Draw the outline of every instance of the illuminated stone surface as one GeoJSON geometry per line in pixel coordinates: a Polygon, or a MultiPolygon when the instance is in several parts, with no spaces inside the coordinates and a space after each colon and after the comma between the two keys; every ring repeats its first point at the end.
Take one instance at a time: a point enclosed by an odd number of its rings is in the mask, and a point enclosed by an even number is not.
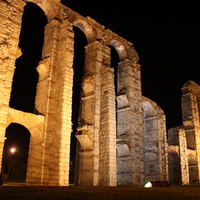
{"type": "Polygon", "coordinates": [[[181,100],[182,104],[182,115],[183,125],[176,128],[171,128],[168,132],[169,156],[169,171],[170,177],[169,175],[170,182],[182,183],[183,184],[195,183],[199,183],[200,179],[200,132],[199,115],[200,103],[199,105],[200,99],[200,86],[192,81],[187,81],[182,88],[182,96],[181,100]]]}
{"type": "Polygon", "coordinates": [[[83,78],[79,120],[76,136],[78,140],[76,156],[76,173],[75,184],[85,186],[143,185],[147,180],[167,181],[168,177],[167,144],[166,138],[165,115],[156,103],[142,96],[141,91],[140,67],[138,63],[139,57],[131,43],[117,35],[89,17],[83,17],[77,13],[61,4],[58,0],[30,0],[43,10],[47,18],[48,22],[45,28],[42,56],[37,68],[39,75],[35,105],[36,114],[26,113],[9,107],[9,102],[15,66],[15,60],[21,55],[21,51],[18,47],[23,11],[26,1],[18,0],[0,0],[0,7],[0,135],[0,161],[2,154],[5,137],[5,131],[8,125],[13,122],[23,124],[31,133],[26,184],[28,185],[41,185],[64,186],[69,185],[69,170],[70,140],[72,125],[71,119],[72,115],[72,97],[73,77],[74,37],[73,26],[77,27],[85,34],[88,43],[85,47],[85,66],[83,78]],[[109,44],[115,48],[119,56],[117,85],[114,79],[114,70],[111,66],[109,44]]]}

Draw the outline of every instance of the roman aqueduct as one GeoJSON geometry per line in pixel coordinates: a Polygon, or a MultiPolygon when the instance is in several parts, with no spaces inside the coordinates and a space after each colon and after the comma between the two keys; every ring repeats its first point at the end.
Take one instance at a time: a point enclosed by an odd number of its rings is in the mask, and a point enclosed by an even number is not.
{"type": "MultiPolygon", "coordinates": [[[[70,140],[72,129],[72,102],[74,69],[73,71],[74,45],[74,34],[73,27],[77,27],[85,34],[87,41],[85,48],[85,62],[83,75],[78,124],[76,134],[77,139],[75,184],[80,185],[99,186],[134,185],[142,185],[147,180],[169,181],[168,166],[168,147],[164,112],[157,104],[146,97],[142,97],[139,58],[132,44],[89,17],[84,17],[62,4],[57,0],[0,0],[0,89],[1,93],[0,104],[0,162],[2,158],[6,128],[12,123],[19,123],[28,129],[30,133],[30,141],[26,185],[38,185],[67,186],[69,182],[70,154],[70,140]],[[41,59],[37,67],[37,71],[39,75],[35,100],[35,113],[28,113],[10,107],[9,104],[16,59],[20,57],[22,53],[18,45],[21,28],[24,6],[31,2],[38,6],[44,13],[47,19],[47,23],[45,27],[44,38],[41,59]],[[111,46],[115,49],[119,57],[117,69],[111,66],[111,46]]],[[[188,171],[183,171],[188,177],[188,171]]]]}

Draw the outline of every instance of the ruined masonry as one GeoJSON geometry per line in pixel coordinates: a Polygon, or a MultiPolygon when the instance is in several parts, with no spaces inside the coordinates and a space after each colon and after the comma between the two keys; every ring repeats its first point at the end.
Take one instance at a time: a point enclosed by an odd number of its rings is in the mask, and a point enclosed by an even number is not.
{"type": "MultiPolygon", "coordinates": [[[[168,180],[168,162],[165,114],[156,103],[143,96],[141,90],[140,65],[138,63],[139,57],[132,44],[98,23],[90,17],[83,17],[69,8],[61,4],[59,0],[0,0],[0,160],[1,162],[5,138],[5,129],[12,123],[17,123],[23,125],[31,132],[26,184],[33,185],[67,186],[69,182],[69,172],[70,140],[72,125],[71,119],[72,115],[72,98],[73,76],[74,37],[73,26],[77,27],[85,34],[87,41],[85,48],[85,66],[82,81],[82,89],[79,120],[76,136],[78,141],[76,155],[76,171],[75,184],[82,186],[106,186],[129,185],[142,185],[147,180],[153,180],[164,181],[168,180]],[[44,41],[41,60],[37,68],[39,75],[35,100],[35,114],[23,112],[9,107],[10,94],[12,89],[12,83],[15,67],[15,60],[22,55],[18,45],[24,7],[28,2],[32,2],[42,9],[46,16],[48,22],[45,28],[44,41]],[[115,71],[111,64],[110,46],[114,47],[120,58],[117,71],[117,83],[114,77],[115,71]]],[[[179,138],[185,138],[184,132],[179,138]]],[[[186,135],[191,131],[187,128],[186,135]]],[[[184,142],[180,148],[185,148],[184,142]]],[[[188,173],[186,169],[183,173],[188,173]]]]}
{"type": "Polygon", "coordinates": [[[200,183],[200,120],[200,86],[193,81],[189,81],[183,85],[182,90],[182,96],[181,100],[182,110],[182,117],[183,125],[169,129],[168,133],[169,155],[169,181],[173,183],[180,183],[184,184],[195,183],[200,183]]]}

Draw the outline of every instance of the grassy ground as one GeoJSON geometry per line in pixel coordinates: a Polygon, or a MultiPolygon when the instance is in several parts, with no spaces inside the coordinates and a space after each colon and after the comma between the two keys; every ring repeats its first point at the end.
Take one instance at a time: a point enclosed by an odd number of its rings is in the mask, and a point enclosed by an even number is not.
{"type": "Polygon", "coordinates": [[[80,187],[76,186],[62,187],[40,187],[34,186],[36,187],[25,186],[19,185],[21,186],[13,186],[5,185],[0,187],[0,200],[11,200],[15,199],[26,200],[70,200],[80,200],[84,199],[91,200],[125,200],[129,199],[138,200],[166,200],[164,199],[171,200],[178,200],[176,199],[187,200],[185,199],[195,200],[200,199],[200,188],[198,185],[194,186],[186,186],[158,188],[129,187],[80,187]]]}

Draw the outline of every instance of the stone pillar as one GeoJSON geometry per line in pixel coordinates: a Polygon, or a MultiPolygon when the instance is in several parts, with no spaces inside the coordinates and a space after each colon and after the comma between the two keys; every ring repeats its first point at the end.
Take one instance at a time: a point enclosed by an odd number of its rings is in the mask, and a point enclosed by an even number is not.
{"type": "Polygon", "coordinates": [[[131,149],[130,147],[131,155],[131,161],[132,177],[131,184],[134,185],[143,185],[144,183],[144,167],[143,148],[143,144],[142,123],[142,111],[141,96],[142,98],[141,91],[141,84],[140,69],[140,65],[136,63],[135,62],[133,57],[132,65],[127,63],[127,82],[128,96],[130,108],[130,125],[131,123],[130,132],[130,136],[131,144],[130,142],[131,149]]]}
{"type": "Polygon", "coordinates": [[[189,176],[188,161],[187,144],[185,134],[185,130],[181,128],[177,130],[180,132],[178,132],[179,136],[179,153],[180,157],[181,173],[181,180],[183,185],[188,185],[189,183],[189,176]]]}
{"type": "Polygon", "coordinates": [[[19,37],[20,32],[23,12],[23,8],[25,4],[22,0],[17,2],[13,1],[9,3],[6,1],[0,1],[0,169],[1,167],[2,157],[4,142],[5,133],[7,120],[7,116],[9,104],[12,82],[15,66],[15,61],[20,54],[20,50],[18,49],[19,37]]]}
{"type": "MultiPolygon", "coordinates": [[[[37,127],[35,127],[33,128],[37,130],[31,130],[31,135],[30,139],[29,152],[28,162],[26,180],[26,184],[31,186],[36,185],[36,186],[44,184],[42,182],[43,173],[42,169],[43,163],[43,146],[44,148],[43,138],[35,138],[32,133],[32,132],[36,133],[38,132],[37,127]]],[[[42,136],[41,132],[38,133],[40,134],[35,134],[38,136],[42,136]]]]}
{"type": "Polygon", "coordinates": [[[196,152],[197,158],[198,172],[198,183],[200,183],[200,127],[196,128],[195,134],[196,142],[196,152]]]}
{"type": "Polygon", "coordinates": [[[170,178],[170,182],[175,183],[180,183],[180,181],[183,185],[188,184],[189,184],[189,175],[188,156],[187,142],[186,139],[185,132],[184,128],[178,127],[174,128],[172,128],[168,130],[169,155],[169,164],[170,178]]]}
{"type": "MultiPolygon", "coordinates": [[[[0,163],[0,175],[1,173],[2,161],[3,151],[4,143],[6,139],[6,137],[0,137],[0,160],[1,158],[0,163]]],[[[5,129],[1,128],[1,130],[4,130],[4,136],[5,134],[5,129]]],[[[3,134],[2,133],[2,135],[3,135],[3,134]]]]}
{"type": "Polygon", "coordinates": [[[132,61],[128,59],[120,62],[118,66],[118,76],[117,103],[118,101],[117,110],[117,136],[118,156],[123,157],[123,154],[126,158],[126,164],[131,167],[126,168],[128,167],[122,164],[120,160],[124,160],[118,157],[117,159],[118,173],[120,169],[121,177],[119,181],[119,174],[118,177],[118,185],[140,185],[144,183],[144,170],[143,149],[142,120],[141,88],[140,67],[136,62],[134,57],[132,61]],[[124,171],[127,175],[127,178],[123,178],[124,171]],[[119,151],[121,148],[125,153],[119,151]],[[123,145],[125,149],[120,147],[123,145]],[[120,165],[122,168],[118,169],[120,165]],[[123,170],[123,165],[125,167],[123,170]]]}
{"type": "Polygon", "coordinates": [[[102,44],[96,40],[95,42],[88,44],[85,48],[85,71],[83,79],[82,88],[82,93],[80,109],[79,122],[77,131],[76,136],[78,140],[77,150],[76,167],[76,184],[83,186],[95,186],[99,185],[99,142],[100,120],[100,92],[101,82],[100,78],[102,62],[102,44]]]}
{"type": "Polygon", "coordinates": [[[149,180],[149,181],[153,180],[160,181],[168,181],[168,156],[167,151],[168,149],[166,131],[166,124],[165,115],[163,111],[159,108],[155,102],[151,101],[151,104],[147,98],[143,97],[143,99],[144,99],[142,104],[143,108],[143,124],[144,146],[144,163],[145,171],[144,175],[145,180],[149,180]]]}
{"type": "Polygon", "coordinates": [[[114,69],[110,67],[110,48],[103,47],[104,53],[103,51],[104,61],[101,70],[101,107],[100,105],[101,111],[100,123],[99,150],[99,185],[106,186],[117,186],[116,153],[116,115],[115,96],[114,73],[114,69]]]}
{"type": "Polygon", "coordinates": [[[144,176],[145,180],[151,181],[152,180],[160,181],[160,174],[159,157],[159,153],[160,153],[158,149],[159,148],[158,141],[158,136],[159,138],[158,131],[158,121],[156,116],[155,115],[153,116],[145,117],[143,124],[144,144],[144,165],[145,169],[144,172],[145,172],[144,176]]]}
{"type": "Polygon", "coordinates": [[[179,145],[179,133],[178,128],[170,128],[168,131],[168,160],[169,178],[169,182],[175,184],[173,183],[178,184],[176,183],[180,184],[181,182],[181,171],[180,158],[179,154],[180,150],[179,145]]]}
{"type": "MultiPolygon", "coordinates": [[[[42,53],[42,58],[37,68],[39,74],[39,78],[37,86],[37,91],[35,101],[35,113],[41,114],[45,116],[44,121],[44,130],[43,134],[44,139],[43,144],[43,149],[41,157],[43,158],[41,169],[42,173],[41,174],[41,185],[49,185],[50,155],[50,145],[51,139],[50,141],[51,135],[51,127],[55,122],[51,120],[54,104],[53,99],[54,101],[54,94],[51,92],[54,91],[53,84],[56,78],[53,75],[53,68],[56,68],[57,62],[56,58],[57,54],[56,52],[58,44],[57,45],[58,34],[60,30],[60,24],[57,20],[53,20],[47,24],[45,28],[44,39],[44,43],[42,53]]],[[[32,184],[29,181],[28,184],[32,184]]]]}
{"type": "Polygon", "coordinates": [[[190,181],[195,181],[199,182],[200,180],[200,144],[200,136],[199,113],[197,100],[198,94],[198,92],[197,92],[199,88],[194,82],[190,81],[183,86],[182,91],[182,99],[181,97],[182,105],[182,115],[183,123],[186,135],[187,144],[187,148],[191,149],[196,150],[196,160],[197,164],[196,166],[192,165],[189,164],[190,181]],[[191,177],[195,177],[196,180],[191,180],[191,177]],[[195,173],[194,175],[194,171],[196,171],[195,173]]]}
{"type": "Polygon", "coordinates": [[[165,114],[161,111],[162,112],[158,112],[157,120],[158,120],[158,140],[158,157],[159,173],[159,177],[160,181],[169,181],[168,161],[168,152],[167,154],[168,148],[167,140],[166,125],[166,121],[165,114]]]}
{"type": "Polygon", "coordinates": [[[72,116],[72,98],[73,76],[73,71],[72,64],[73,66],[74,44],[74,35],[72,25],[66,20],[62,23],[59,37],[58,50],[58,61],[57,59],[58,65],[56,71],[57,72],[56,79],[56,87],[54,91],[53,90],[54,95],[60,94],[56,96],[54,112],[55,116],[51,116],[56,119],[54,128],[52,127],[53,132],[51,144],[56,147],[56,152],[52,152],[51,164],[58,166],[58,173],[55,169],[55,173],[53,176],[54,179],[58,179],[58,184],[63,186],[67,186],[69,182],[70,153],[70,141],[72,129],[72,124],[71,120],[72,116]],[[57,153],[58,164],[54,159],[57,153]]]}
{"type": "Polygon", "coordinates": [[[48,23],[45,29],[44,47],[43,48],[42,59],[37,69],[39,73],[39,80],[37,88],[36,101],[36,112],[43,114],[45,116],[44,129],[44,145],[43,156],[44,158],[42,171],[43,169],[42,185],[57,185],[64,186],[68,185],[70,147],[71,125],[71,115],[73,76],[73,46],[74,42],[73,37],[74,36],[71,24],[67,20],[62,22],[55,19],[48,23]]]}
{"type": "MultiPolygon", "coordinates": [[[[127,95],[124,93],[120,94],[118,94],[117,98],[116,96],[117,104],[117,135],[117,183],[119,186],[122,185],[131,185],[131,156],[130,147],[129,142],[130,144],[129,137],[129,130],[131,125],[130,124],[130,113],[129,115],[130,110],[129,101],[128,103],[127,95]]],[[[123,83],[122,79],[121,82],[119,79],[118,83],[120,87],[119,82],[123,83]]],[[[125,73],[125,75],[123,78],[127,75],[125,73]]],[[[122,64],[122,63],[123,62],[119,63],[122,64]]],[[[119,74],[122,75],[122,73],[119,74]]],[[[123,65],[122,68],[123,70],[123,65]]]]}

